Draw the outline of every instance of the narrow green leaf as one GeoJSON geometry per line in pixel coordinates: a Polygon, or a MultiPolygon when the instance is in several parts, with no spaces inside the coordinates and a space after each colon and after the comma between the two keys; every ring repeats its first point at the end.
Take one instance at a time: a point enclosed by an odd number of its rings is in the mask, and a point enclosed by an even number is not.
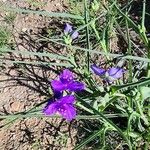
{"type": "Polygon", "coordinates": [[[74,150],[79,150],[88,143],[94,139],[102,133],[104,129],[103,128],[100,130],[96,131],[90,136],[79,144],[79,145],[74,148],[74,150]]]}
{"type": "Polygon", "coordinates": [[[53,39],[47,39],[47,40],[52,42],[58,44],[71,48],[77,50],[75,51],[79,51],[82,50],[80,51],[90,52],[90,53],[102,55],[107,56],[114,58],[118,58],[117,57],[121,59],[127,59],[131,60],[129,59],[133,60],[146,62],[150,62],[150,59],[136,56],[128,55],[123,55],[119,54],[109,53],[102,52],[96,49],[92,49],[94,50],[90,49],[83,48],[76,46],[72,46],[64,44],[60,42],[56,41],[53,39]]]}
{"type": "MultiPolygon", "coordinates": [[[[41,113],[41,108],[40,110],[27,112],[28,113],[23,112],[15,114],[6,115],[2,115],[1,114],[0,119],[6,119],[19,118],[17,119],[22,118],[27,118],[31,117],[44,118],[42,117],[46,118],[44,117],[51,118],[60,118],[62,117],[57,115],[49,116],[43,115],[43,113],[41,113]]],[[[76,119],[79,120],[90,120],[88,119],[93,120],[98,119],[98,120],[102,118],[101,116],[97,115],[77,115],[76,119]]],[[[104,114],[105,117],[110,118],[126,117],[129,115],[125,114],[104,114]]]]}
{"type": "Polygon", "coordinates": [[[27,14],[31,13],[34,14],[41,15],[49,17],[55,17],[68,18],[77,19],[81,20],[84,19],[82,16],[70,14],[69,13],[65,13],[59,12],[61,13],[55,12],[41,11],[30,10],[28,9],[18,8],[14,8],[10,6],[2,5],[0,8],[2,10],[10,11],[20,13],[29,13],[27,14]]]}
{"type": "Polygon", "coordinates": [[[55,63],[43,62],[37,61],[39,62],[24,61],[17,61],[5,60],[5,63],[11,63],[16,64],[20,64],[33,65],[42,65],[46,66],[44,65],[51,66],[60,66],[69,67],[73,67],[71,64],[67,63],[55,63]]]}
{"type": "Polygon", "coordinates": [[[117,91],[117,90],[121,90],[129,87],[131,88],[139,86],[149,85],[150,83],[150,78],[147,78],[133,83],[131,83],[120,85],[115,85],[111,86],[112,90],[117,91]]]}
{"type": "Polygon", "coordinates": [[[41,52],[43,53],[37,52],[32,52],[24,50],[24,51],[13,50],[6,48],[8,47],[2,47],[4,48],[0,48],[0,52],[3,53],[11,52],[12,53],[20,54],[25,55],[29,55],[34,56],[43,57],[43,56],[55,59],[67,60],[71,60],[70,59],[64,56],[59,55],[46,52],[41,52]]]}
{"type": "MultiPolygon", "coordinates": [[[[89,11],[87,1],[88,0],[84,0],[84,5],[85,19],[85,24],[88,24],[89,20],[89,14],[88,9],[89,11]]],[[[88,49],[90,49],[91,46],[90,41],[89,27],[90,26],[86,26],[86,44],[88,49]]],[[[89,72],[90,68],[90,54],[87,50],[87,55],[86,60],[87,58],[86,62],[87,60],[87,69],[89,72]]]]}

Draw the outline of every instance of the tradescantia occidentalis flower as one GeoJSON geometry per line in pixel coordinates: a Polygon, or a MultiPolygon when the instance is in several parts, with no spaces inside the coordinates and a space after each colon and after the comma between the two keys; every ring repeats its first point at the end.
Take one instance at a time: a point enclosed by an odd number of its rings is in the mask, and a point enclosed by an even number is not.
{"type": "Polygon", "coordinates": [[[122,77],[124,72],[125,72],[124,69],[123,69],[119,67],[112,67],[108,69],[107,70],[99,67],[94,64],[95,65],[91,65],[91,68],[95,74],[100,76],[104,78],[107,78],[105,79],[109,81],[107,82],[111,82],[116,80],[122,77]]]}
{"type": "Polygon", "coordinates": [[[80,82],[74,80],[73,74],[70,70],[66,69],[60,74],[60,75],[58,80],[53,80],[51,83],[52,88],[57,91],[62,91],[66,90],[71,91],[76,91],[74,92],[79,91],[80,91],[84,89],[84,84],[80,82]]]}
{"type": "Polygon", "coordinates": [[[74,78],[73,74],[70,70],[66,69],[65,70],[64,69],[60,75],[58,80],[53,80],[51,83],[52,88],[54,92],[54,96],[53,98],[49,100],[47,104],[43,110],[43,113],[46,115],[52,115],[56,113],[59,113],[61,116],[69,121],[70,121],[76,117],[76,110],[74,106],[75,98],[73,95],[67,95],[63,96],[63,91],[68,90],[66,91],[73,92],[73,91],[75,92],[83,90],[85,88],[83,83],[74,80],[74,78]]]}
{"type": "Polygon", "coordinates": [[[76,117],[76,110],[73,104],[75,101],[75,97],[72,95],[68,95],[57,99],[56,98],[54,99],[50,99],[48,103],[44,109],[43,108],[43,113],[46,115],[52,115],[57,113],[59,114],[65,119],[69,121],[70,121],[76,117]]]}
{"type": "Polygon", "coordinates": [[[105,69],[97,67],[94,63],[94,65],[91,65],[91,68],[92,70],[96,75],[103,76],[105,75],[106,71],[105,69]]]}
{"type": "Polygon", "coordinates": [[[72,28],[73,28],[70,24],[66,23],[65,26],[64,31],[65,37],[64,35],[64,40],[66,44],[71,44],[72,40],[76,39],[77,37],[78,39],[79,33],[78,32],[73,30],[72,28]]]}

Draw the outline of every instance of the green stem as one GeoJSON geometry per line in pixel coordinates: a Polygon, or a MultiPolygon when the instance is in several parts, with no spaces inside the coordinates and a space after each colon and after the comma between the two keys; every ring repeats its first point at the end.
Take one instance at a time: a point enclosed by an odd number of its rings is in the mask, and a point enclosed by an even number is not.
{"type": "MultiPolygon", "coordinates": [[[[131,41],[129,33],[129,29],[128,22],[126,19],[126,27],[127,37],[128,47],[127,51],[128,55],[132,55],[131,45],[131,41]]],[[[128,64],[129,66],[129,82],[132,82],[132,60],[129,60],[128,64]]]]}
{"type": "Polygon", "coordinates": [[[95,19],[94,17],[92,24],[91,22],[91,26],[95,33],[96,37],[99,42],[100,38],[100,37],[95,25],[95,19]]]}
{"type": "Polygon", "coordinates": [[[143,111],[138,100],[136,102],[138,109],[139,112],[141,116],[141,119],[144,121],[145,125],[149,125],[149,123],[143,112],[143,111]]]}
{"type": "MultiPolygon", "coordinates": [[[[141,22],[142,29],[142,33],[140,34],[143,34],[143,38],[145,39],[145,43],[147,43],[147,56],[150,60],[150,51],[149,42],[146,35],[145,22],[146,6],[146,0],[143,0],[143,5],[142,18],[142,24],[141,22]]],[[[147,77],[150,77],[150,63],[148,63],[147,66],[147,77]]]]}
{"type": "MultiPolygon", "coordinates": [[[[88,24],[89,20],[89,15],[88,11],[87,0],[84,0],[84,3],[85,7],[84,5],[85,9],[85,24],[88,24]]],[[[87,45],[87,49],[91,49],[90,44],[89,30],[89,26],[86,26],[86,39],[87,45]]],[[[90,54],[91,53],[87,52],[87,68],[89,72],[90,70],[90,54]]]]}
{"type": "MultiPolygon", "coordinates": [[[[150,63],[148,63],[147,70],[147,77],[150,77],[150,63]]],[[[147,56],[149,60],[150,58],[150,42],[149,45],[147,48],[148,53],[147,56]]]]}
{"type": "Polygon", "coordinates": [[[132,126],[131,125],[132,119],[135,114],[134,112],[131,114],[130,115],[128,118],[127,129],[127,135],[130,141],[130,133],[132,126]]]}
{"type": "MultiPolygon", "coordinates": [[[[127,43],[128,47],[127,51],[128,55],[132,55],[131,45],[131,41],[129,33],[129,25],[127,19],[125,19],[126,23],[126,27],[127,37],[127,41],[128,45],[127,43]]],[[[132,60],[129,60],[128,64],[129,68],[129,82],[132,83],[132,60]]],[[[133,107],[133,101],[131,97],[126,98],[128,99],[128,107],[131,108],[133,107]]],[[[128,15],[128,9],[126,9],[126,15],[128,15]]],[[[128,136],[129,138],[130,140],[130,136],[128,136]]],[[[130,127],[129,130],[130,132],[130,127]]],[[[129,4],[129,1],[128,2],[129,4]]]]}
{"type": "Polygon", "coordinates": [[[146,0],[143,0],[143,5],[142,18],[142,28],[145,28],[145,18],[146,6],[146,0]]]}

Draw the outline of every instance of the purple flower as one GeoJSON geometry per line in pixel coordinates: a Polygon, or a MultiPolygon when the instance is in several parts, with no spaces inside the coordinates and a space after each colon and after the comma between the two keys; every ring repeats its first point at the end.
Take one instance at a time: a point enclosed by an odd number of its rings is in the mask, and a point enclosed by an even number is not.
{"type": "Polygon", "coordinates": [[[101,68],[97,67],[94,63],[94,65],[91,65],[91,68],[95,74],[101,76],[105,76],[105,77],[108,81],[108,82],[112,83],[111,82],[122,77],[124,72],[124,70],[122,68],[118,67],[113,67],[106,70],[106,69],[101,68]]]}
{"type": "Polygon", "coordinates": [[[52,100],[54,101],[52,102],[50,101],[43,110],[43,113],[46,115],[52,115],[56,113],[59,113],[61,116],[69,121],[70,121],[76,117],[76,110],[73,105],[74,101],[75,103],[75,97],[73,95],[69,95],[67,96],[62,97],[59,99],[57,99],[57,101],[52,100]]]}
{"type": "Polygon", "coordinates": [[[70,34],[72,39],[76,39],[79,35],[79,33],[78,32],[73,30],[72,28],[73,28],[70,24],[66,23],[64,30],[65,35],[69,35],[70,34]]]}
{"type": "Polygon", "coordinates": [[[76,39],[79,35],[80,34],[76,31],[75,30],[71,36],[72,39],[76,39]]]}
{"type": "Polygon", "coordinates": [[[60,92],[64,90],[73,91],[80,91],[84,89],[84,84],[77,81],[74,81],[73,74],[70,70],[66,69],[60,74],[59,79],[60,80],[53,80],[51,83],[52,88],[57,91],[61,91],[60,92]]]}
{"type": "Polygon", "coordinates": [[[96,75],[100,75],[101,76],[105,75],[106,71],[105,69],[97,67],[94,63],[94,65],[91,65],[91,68],[96,75]]]}
{"type": "Polygon", "coordinates": [[[65,34],[68,34],[72,32],[73,30],[72,31],[72,26],[70,24],[66,23],[64,31],[65,34]]]}
{"type": "Polygon", "coordinates": [[[107,71],[109,76],[114,79],[118,79],[122,77],[124,72],[125,71],[121,68],[117,67],[111,67],[113,68],[109,68],[108,71],[107,71]]]}

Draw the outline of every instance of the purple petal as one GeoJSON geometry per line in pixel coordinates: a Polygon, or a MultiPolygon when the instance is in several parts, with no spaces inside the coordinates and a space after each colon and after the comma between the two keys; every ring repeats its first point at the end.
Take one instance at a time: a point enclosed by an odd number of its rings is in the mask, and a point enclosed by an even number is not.
{"type": "Polygon", "coordinates": [[[79,35],[80,34],[76,31],[75,30],[71,36],[72,39],[76,39],[79,35]]]}
{"type": "Polygon", "coordinates": [[[117,67],[113,67],[111,68],[107,71],[109,76],[115,79],[121,78],[123,76],[124,70],[121,68],[117,67]]]}
{"type": "Polygon", "coordinates": [[[66,90],[67,89],[67,85],[58,80],[53,80],[51,83],[51,85],[54,90],[55,91],[59,91],[66,90]]]}
{"type": "Polygon", "coordinates": [[[72,32],[73,30],[72,31],[72,26],[70,24],[66,23],[64,31],[65,34],[68,34],[72,32]]]}
{"type": "Polygon", "coordinates": [[[54,103],[48,103],[44,109],[43,108],[43,113],[46,115],[53,115],[55,112],[56,114],[56,112],[58,108],[57,109],[58,106],[56,102],[52,102],[54,103]]]}
{"type": "Polygon", "coordinates": [[[59,101],[60,105],[67,104],[73,104],[75,101],[75,97],[72,95],[69,95],[65,96],[59,99],[59,101]]]}
{"type": "Polygon", "coordinates": [[[95,74],[101,76],[105,75],[106,71],[105,69],[97,67],[94,63],[94,65],[91,65],[91,68],[95,74]]]}
{"type": "Polygon", "coordinates": [[[69,121],[70,121],[76,117],[76,109],[72,106],[74,105],[68,104],[64,104],[59,110],[58,112],[62,115],[62,117],[68,120],[69,121]]]}
{"type": "Polygon", "coordinates": [[[60,80],[64,83],[68,83],[73,81],[73,74],[70,70],[66,69],[64,70],[63,71],[60,75],[60,80]]]}
{"type": "Polygon", "coordinates": [[[76,81],[73,82],[68,85],[68,89],[71,91],[79,91],[84,90],[85,87],[83,83],[76,81]]]}

